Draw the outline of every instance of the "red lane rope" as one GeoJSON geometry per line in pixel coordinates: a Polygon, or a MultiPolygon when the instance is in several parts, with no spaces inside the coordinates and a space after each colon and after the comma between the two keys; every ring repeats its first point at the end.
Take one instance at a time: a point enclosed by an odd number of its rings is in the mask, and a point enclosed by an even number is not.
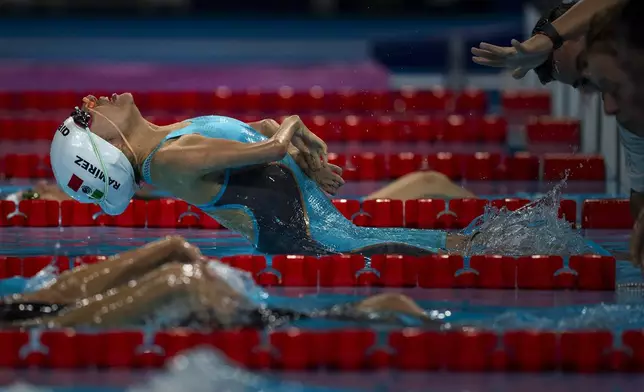
{"type": "MultiPolygon", "coordinates": [[[[12,201],[0,201],[0,226],[53,227],[109,226],[122,227],[175,228],[191,228],[218,229],[222,228],[217,222],[202,211],[182,201],[173,199],[150,200],[152,201],[132,200],[123,214],[115,217],[102,214],[98,205],[82,204],[71,200],[62,202],[39,200],[22,200],[17,207],[12,201]]],[[[481,215],[488,201],[497,208],[505,206],[510,210],[515,210],[529,203],[528,199],[499,199],[490,201],[483,199],[454,199],[447,201],[440,199],[409,200],[405,201],[384,199],[363,201],[342,199],[336,199],[332,202],[344,216],[360,226],[381,227],[404,227],[430,229],[463,229],[475,218],[481,215]]],[[[563,200],[560,205],[559,215],[573,224],[577,222],[577,209],[576,202],[572,200],[563,200]]],[[[613,213],[613,203],[602,202],[606,207],[599,208],[597,213],[602,214],[607,207],[613,213]]],[[[600,221],[596,219],[594,225],[602,225],[600,221]]]]}
{"type": "Polygon", "coordinates": [[[178,329],[160,332],[147,338],[142,331],[114,330],[97,333],[77,332],[73,330],[45,331],[38,334],[18,331],[0,331],[0,368],[32,367],[61,369],[88,368],[154,368],[162,366],[166,361],[186,350],[201,346],[217,348],[238,364],[254,369],[299,370],[330,369],[341,371],[388,369],[403,371],[501,372],[542,372],[557,371],[586,373],[601,372],[644,372],[644,331],[627,331],[615,336],[609,331],[554,332],[518,331],[504,333],[480,332],[427,332],[415,329],[406,329],[388,333],[357,329],[322,331],[291,329],[266,333],[268,339],[261,339],[265,332],[253,330],[219,331],[210,332],[178,329]]]}
{"type": "MultiPolygon", "coordinates": [[[[168,199],[149,201],[133,200],[123,214],[113,217],[101,213],[99,206],[68,201],[23,200],[17,206],[11,201],[0,201],[0,227],[67,227],[100,226],[162,228],[184,228],[223,229],[221,225],[202,211],[180,200],[168,199]]],[[[384,199],[363,201],[343,199],[336,199],[332,202],[344,216],[360,226],[383,227],[403,227],[427,229],[463,229],[475,218],[481,215],[488,202],[498,208],[505,206],[510,210],[515,210],[529,203],[527,199],[509,199],[488,200],[482,199],[453,199],[449,201],[441,199],[426,199],[405,201],[384,199]]],[[[630,212],[628,199],[590,199],[583,202],[581,214],[581,227],[587,229],[632,229],[634,223],[630,212]]],[[[575,225],[577,221],[577,203],[573,200],[561,200],[559,215],[575,225]]]]}
{"type": "MultiPolygon", "coordinates": [[[[174,112],[199,112],[209,113],[216,109],[219,113],[241,113],[245,112],[262,113],[355,112],[359,113],[370,112],[400,113],[417,112],[484,113],[488,106],[488,97],[484,91],[472,89],[457,93],[444,89],[422,90],[410,88],[404,88],[398,91],[359,91],[348,89],[341,91],[326,91],[317,85],[306,91],[296,91],[287,85],[272,91],[233,91],[226,86],[221,86],[213,91],[146,91],[134,93],[138,106],[144,111],[150,110],[174,112]]],[[[68,110],[78,104],[85,94],[71,91],[21,91],[19,92],[0,92],[0,106],[11,111],[19,111],[27,109],[45,111],[68,110]]],[[[503,106],[515,110],[529,109],[550,112],[550,95],[545,93],[524,91],[519,94],[503,94],[503,106]]],[[[90,92],[96,96],[104,95],[109,97],[110,93],[90,92]]]]}
{"type": "MultiPolygon", "coordinates": [[[[525,153],[519,153],[509,156],[505,156],[498,153],[481,152],[472,154],[460,154],[445,152],[426,155],[406,152],[394,154],[385,154],[368,152],[345,155],[331,153],[328,160],[344,169],[343,178],[348,181],[384,181],[399,178],[407,174],[430,169],[444,174],[452,180],[493,181],[557,181],[567,176],[568,181],[605,181],[605,166],[603,157],[596,155],[568,154],[547,154],[541,157],[525,153]]],[[[34,154],[9,154],[0,159],[0,175],[10,179],[15,178],[53,178],[49,156],[34,154]]]]}
{"type": "MultiPolygon", "coordinates": [[[[283,255],[273,256],[270,267],[264,256],[256,255],[224,256],[221,261],[234,267],[250,272],[258,284],[265,286],[288,287],[369,287],[422,288],[530,289],[541,290],[615,290],[615,275],[616,261],[614,257],[594,255],[580,255],[569,257],[568,269],[564,269],[564,259],[559,256],[528,256],[515,258],[506,256],[474,256],[470,258],[470,267],[466,269],[463,257],[455,255],[436,255],[421,257],[394,255],[376,255],[371,258],[370,268],[366,268],[366,259],[359,255],[336,255],[317,258],[311,256],[283,255]]],[[[24,258],[0,256],[0,279],[18,276],[31,277],[50,264],[55,265],[61,272],[79,265],[100,262],[106,256],[82,256],[74,258],[63,256],[33,256],[24,258]]]]}

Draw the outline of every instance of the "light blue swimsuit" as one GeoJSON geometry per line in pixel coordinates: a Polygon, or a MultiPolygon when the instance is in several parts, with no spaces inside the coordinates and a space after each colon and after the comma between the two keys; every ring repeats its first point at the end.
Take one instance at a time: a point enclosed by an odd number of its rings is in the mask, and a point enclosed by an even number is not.
{"type": "MultiPolygon", "coordinates": [[[[288,155],[283,159],[274,163],[229,169],[223,174],[221,191],[208,204],[196,206],[210,214],[223,210],[241,210],[252,219],[254,233],[253,244],[256,249],[267,254],[303,254],[318,255],[338,253],[358,253],[366,256],[390,253],[412,255],[432,254],[445,249],[447,233],[443,231],[396,228],[370,228],[356,226],[336,209],[326,194],[301,170],[293,159],[288,155]]],[[[267,138],[243,122],[223,116],[205,116],[189,120],[190,125],[169,134],[144,162],[142,173],[144,180],[151,184],[150,163],[153,156],[166,141],[190,134],[198,134],[205,137],[232,140],[245,143],[261,142],[267,138]]]]}

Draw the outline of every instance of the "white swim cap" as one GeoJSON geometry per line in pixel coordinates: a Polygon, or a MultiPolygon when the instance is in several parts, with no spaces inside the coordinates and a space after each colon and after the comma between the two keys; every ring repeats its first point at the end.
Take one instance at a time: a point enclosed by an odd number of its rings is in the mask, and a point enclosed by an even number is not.
{"type": "Polygon", "coordinates": [[[119,215],[127,208],[138,187],[135,178],[134,169],[125,155],[117,148],[98,136],[92,133],[88,127],[90,115],[77,108],[74,112],[57,130],[52,142],[50,152],[50,159],[54,175],[58,184],[68,196],[82,203],[89,203],[98,204],[107,215],[119,215]]]}

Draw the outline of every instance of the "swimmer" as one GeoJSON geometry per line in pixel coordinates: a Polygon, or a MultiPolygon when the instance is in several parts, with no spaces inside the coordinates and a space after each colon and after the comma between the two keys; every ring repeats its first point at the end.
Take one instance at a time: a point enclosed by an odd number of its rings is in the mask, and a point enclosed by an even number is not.
{"type": "Polygon", "coordinates": [[[428,198],[439,199],[472,198],[476,198],[476,195],[452,181],[447,176],[442,173],[434,171],[417,171],[403,176],[367,196],[365,200],[386,199],[405,200],[428,199],[428,198]]]}
{"type": "Polygon", "coordinates": [[[639,90],[627,97],[623,96],[625,92],[635,85],[636,78],[631,77],[626,88],[619,90],[621,96],[616,96],[615,89],[607,89],[607,82],[613,87],[623,83],[625,73],[619,70],[615,59],[608,59],[607,52],[603,50],[604,58],[599,60],[610,64],[598,64],[603,67],[600,74],[595,73],[592,78],[584,67],[587,62],[587,52],[592,46],[608,48],[608,45],[597,45],[597,41],[612,41],[614,32],[605,31],[601,26],[611,26],[606,20],[615,16],[623,6],[624,0],[584,0],[583,2],[562,4],[552,9],[537,22],[531,38],[523,43],[513,42],[511,47],[500,47],[482,42],[477,49],[472,47],[473,61],[484,66],[507,68],[513,70],[515,77],[522,78],[533,68],[543,85],[555,81],[570,85],[585,93],[601,92],[605,114],[617,116],[620,142],[624,148],[627,171],[631,189],[630,196],[631,215],[636,218],[644,208],[644,121],[640,103],[644,101],[644,97],[637,99],[639,90]],[[553,41],[547,34],[553,28],[564,40],[555,46],[553,41]],[[596,78],[600,75],[606,80],[600,81],[596,78]]]}
{"type": "Polygon", "coordinates": [[[531,37],[523,43],[513,39],[510,47],[501,47],[483,42],[476,48],[472,48],[473,61],[479,65],[510,69],[515,79],[521,79],[532,69],[536,70],[542,82],[557,80],[561,77],[563,83],[575,85],[574,80],[582,82],[579,75],[575,75],[574,64],[566,54],[560,59],[562,49],[566,52],[580,52],[579,41],[587,33],[592,19],[597,13],[602,12],[618,4],[624,4],[626,0],[585,0],[570,4],[563,4],[555,8],[537,23],[531,37]],[[541,67],[555,71],[555,75],[549,75],[544,79],[537,69],[541,67]],[[572,79],[566,76],[571,74],[575,76],[572,79]],[[562,66],[566,69],[557,69],[562,66]]]}
{"type": "Polygon", "coordinates": [[[272,328],[298,320],[321,319],[348,321],[378,322],[390,325],[406,325],[439,327],[441,322],[432,320],[412,299],[400,294],[386,294],[376,295],[355,303],[338,304],[329,308],[304,312],[267,306],[267,294],[255,284],[250,274],[233,268],[218,261],[205,259],[199,249],[177,236],[172,236],[124,253],[115,255],[99,263],[82,265],[63,273],[34,292],[13,295],[0,300],[0,326],[5,327],[75,327],[98,326],[107,328],[152,325],[168,328],[184,326],[210,328],[232,328],[239,327],[272,328]]]}
{"type": "Polygon", "coordinates": [[[258,251],[269,254],[285,254],[292,253],[314,255],[354,253],[366,256],[391,253],[415,256],[460,251],[468,242],[467,236],[436,230],[419,230],[399,228],[370,228],[356,226],[335,208],[325,191],[337,189],[343,182],[327,162],[326,144],[306,127],[297,116],[289,116],[280,124],[272,120],[249,124],[227,117],[209,116],[194,118],[166,126],[155,126],[142,117],[130,93],[105,98],[85,97],[82,109],[77,108],[56,132],[51,145],[50,158],[57,183],[69,196],[80,202],[98,204],[106,214],[119,215],[127,208],[142,179],[151,185],[203,210],[227,228],[244,235],[258,251]],[[295,150],[312,174],[308,177],[289,152],[295,150]],[[310,178],[320,177],[326,179],[316,181],[310,178]]]}

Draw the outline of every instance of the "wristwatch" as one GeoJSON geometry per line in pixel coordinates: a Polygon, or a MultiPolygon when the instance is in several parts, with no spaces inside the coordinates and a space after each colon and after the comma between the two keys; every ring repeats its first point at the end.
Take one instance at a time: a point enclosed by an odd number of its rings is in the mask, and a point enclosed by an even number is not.
{"type": "Polygon", "coordinates": [[[547,36],[551,40],[553,44],[553,51],[558,49],[564,44],[564,40],[553,25],[549,21],[545,20],[542,24],[536,26],[533,32],[533,35],[539,34],[547,36]]]}

